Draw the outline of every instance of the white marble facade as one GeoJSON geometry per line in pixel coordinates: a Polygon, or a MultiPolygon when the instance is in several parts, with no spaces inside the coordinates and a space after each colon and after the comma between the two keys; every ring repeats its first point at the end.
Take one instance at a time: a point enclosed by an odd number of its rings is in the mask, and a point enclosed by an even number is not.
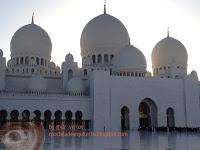
{"type": "Polygon", "coordinates": [[[83,29],[80,42],[82,59],[82,68],[79,68],[72,55],[67,54],[61,68],[54,63],[51,59],[52,44],[50,38],[44,29],[34,23],[33,18],[31,24],[26,25],[17,30],[13,36],[10,45],[11,57],[6,63],[6,59],[3,55],[3,50],[0,51],[0,115],[1,121],[9,120],[14,121],[21,119],[27,121],[33,119],[32,113],[35,112],[35,119],[42,120],[47,124],[54,121],[58,123],[66,122],[83,124],[85,128],[89,128],[98,131],[118,131],[122,129],[128,129],[133,130],[139,127],[159,127],[163,126],[174,127],[200,127],[200,101],[199,80],[196,72],[187,73],[187,61],[188,57],[186,49],[182,43],[176,39],[168,35],[156,44],[152,52],[152,60],[153,74],[147,70],[145,57],[141,51],[130,43],[128,31],[121,21],[114,17],[108,14],[104,10],[104,13],[92,19],[83,29]]]}

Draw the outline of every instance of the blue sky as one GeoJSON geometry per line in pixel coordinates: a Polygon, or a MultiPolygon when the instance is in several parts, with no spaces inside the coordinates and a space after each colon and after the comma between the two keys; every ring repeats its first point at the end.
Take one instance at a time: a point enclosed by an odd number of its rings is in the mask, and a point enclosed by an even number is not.
{"type": "MultiPolygon", "coordinates": [[[[188,66],[188,73],[190,73],[193,69],[200,73],[200,61],[199,56],[200,52],[200,1],[196,0],[128,0],[118,1],[120,0],[111,1],[107,0],[107,12],[122,21],[122,22],[126,27],[131,38],[131,43],[142,51],[146,57],[148,65],[148,70],[151,70],[151,52],[156,43],[167,35],[167,28],[170,27],[170,36],[171,36],[181,41],[185,46],[188,52],[189,57],[188,66]]],[[[51,38],[53,46],[52,59],[56,64],[60,66],[66,54],[70,52],[70,53],[74,54],[75,59],[81,66],[80,45],[80,38],[82,30],[87,22],[103,12],[103,6],[104,0],[28,0],[1,0],[0,5],[0,17],[1,21],[0,30],[0,46],[8,60],[10,56],[10,40],[17,29],[31,22],[31,16],[33,11],[35,14],[35,23],[43,28],[47,31],[51,38]]]]}

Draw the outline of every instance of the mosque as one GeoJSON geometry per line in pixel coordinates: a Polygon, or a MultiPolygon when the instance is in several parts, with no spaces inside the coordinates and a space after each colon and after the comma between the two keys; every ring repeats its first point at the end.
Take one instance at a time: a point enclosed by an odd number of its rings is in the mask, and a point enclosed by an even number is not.
{"type": "Polygon", "coordinates": [[[86,129],[90,129],[94,131],[105,131],[136,130],[140,127],[188,127],[193,128],[200,127],[200,88],[197,73],[194,71],[187,73],[187,63],[188,57],[186,49],[182,43],[176,39],[168,35],[157,43],[153,48],[151,57],[152,61],[153,73],[147,71],[146,59],[141,50],[131,44],[128,32],[126,28],[120,20],[106,13],[106,8],[104,5],[104,12],[87,23],[82,32],[80,41],[82,61],[82,67],[79,68],[71,53],[67,54],[60,68],[51,59],[52,44],[49,36],[46,31],[34,23],[34,17],[30,24],[25,25],[16,31],[13,36],[10,45],[11,57],[7,62],[2,50],[0,52],[0,117],[1,126],[5,121],[26,121],[35,120],[42,121],[46,129],[49,124],[76,124],[81,125],[86,129]]]}

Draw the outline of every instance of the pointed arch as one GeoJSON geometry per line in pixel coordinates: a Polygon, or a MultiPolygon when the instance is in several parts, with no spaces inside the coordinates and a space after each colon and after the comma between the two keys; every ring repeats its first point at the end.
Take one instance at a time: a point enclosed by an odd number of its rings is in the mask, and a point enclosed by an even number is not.
{"type": "Polygon", "coordinates": [[[62,112],[59,110],[57,110],[54,114],[55,118],[54,122],[54,126],[62,124],[62,112]]]}
{"type": "Polygon", "coordinates": [[[73,78],[73,74],[74,74],[72,69],[69,69],[68,72],[68,80],[72,79],[73,78]]]}
{"type": "Polygon", "coordinates": [[[121,130],[129,130],[129,108],[127,106],[123,106],[121,109],[121,130]]]}
{"type": "Polygon", "coordinates": [[[175,123],[174,112],[173,108],[169,107],[169,109],[168,107],[166,111],[167,117],[167,127],[175,127],[175,123]]]}
{"type": "Polygon", "coordinates": [[[140,127],[156,127],[157,125],[157,108],[156,104],[153,100],[149,98],[145,98],[145,99],[141,101],[138,108],[139,114],[139,121],[140,127]]]}
{"type": "Polygon", "coordinates": [[[27,122],[31,121],[30,120],[29,118],[30,116],[30,111],[28,110],[24,110],[22,113],[22,121],[27,122]]]}

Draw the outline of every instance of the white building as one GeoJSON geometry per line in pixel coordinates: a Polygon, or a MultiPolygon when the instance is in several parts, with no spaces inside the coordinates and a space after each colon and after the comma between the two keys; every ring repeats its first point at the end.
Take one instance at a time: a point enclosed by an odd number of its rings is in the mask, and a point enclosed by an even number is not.
{"type": "Polygon", "coordinates": [[[122,129],[138,129],[139,126],[144,127],[159,127],[163,126],[174,127],[200,127],[200,89],[197,74],[194,70],[187,75],[187,61],[188,57],[186,49],[181,42],[167,35],[167,37],[158,42],[153,49],[152,56],[153,76],[146,68],[146,60],[142,52],[130,43],[129,35],[127,30],[123,24],[116,18],[108,14],[104,9],[104,13],[94,18],[87,24],[82,32],[80,44],[81,44],[82,68],[78,67],[71,54],[67,54],[63,63],[61,69],[51,61],[51,55],[52,47],[51,40],[47,33],[42,28],[35,24],[33,18],[31,24],[26,25],[17,30],[13,36],[10,44],[11,58],[6,64],[6,60],[3,56],[3,51],[0,52],[0,118],[2,123],[6,120],[15,121],[20,120],[27,121],[31,119],[43,120],[46,127],[50,123],[54,122],[59,124],[61,122],[69,124],[74,123],[79,124],[83,124],[85,128],[89,128],[98,131],[118,131],[122,129]],[[34,111],[36,116],[31,115],[34,111]]]}

